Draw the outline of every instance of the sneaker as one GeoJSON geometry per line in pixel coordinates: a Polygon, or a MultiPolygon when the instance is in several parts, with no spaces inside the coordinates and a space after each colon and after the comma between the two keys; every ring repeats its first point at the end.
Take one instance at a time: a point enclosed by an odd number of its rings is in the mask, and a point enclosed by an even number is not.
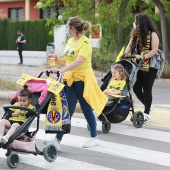
{"type": "Polygon", "coordinates": [[[85,142],[82,146],[84,148],[88,148],[92,147],[100,145],[99,144],[99,139],[97,137],[93,137],[92,139],[92,137],[88,140],[90,141],[85,142]]]}
{"type": "Polygon", "coordinates": [[[17,63],[20,65],[21,65],[24,63],[22,62],[17,63]]]}
{"type": "Polygon", "coordinates": [[[5,144],[8,142],[8,138],[6,136],[2,136],[4,137],[1,137],[1,142],[5,144]]]}
{"type": "Polygon", "coordinates": [[[56,147],[59,152],[60,150],[60,143],[56,140],[58,139],[53,139],[55,140],[49,140],[51,141],[44,140],[43,142],[45,145],[52,144],[56,147]]]}
{"type": "Polygon", "coordinates": [[[144,123],[151,121],[150,119],[150,115],[145,113],[143,113],[144,117],[144,123]]]}

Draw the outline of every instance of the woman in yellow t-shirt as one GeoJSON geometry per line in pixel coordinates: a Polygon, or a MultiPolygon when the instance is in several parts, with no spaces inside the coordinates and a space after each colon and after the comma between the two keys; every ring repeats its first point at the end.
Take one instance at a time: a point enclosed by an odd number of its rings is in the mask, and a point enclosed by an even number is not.
{"type": "MultiPolygon", "coordinates": [[[[8,142],[9,137],[14,133],[16,129],[20,127],[27,119],[30,116],[28,112],[27,114],[27,111],[16,109],[10,109],[11,111],[11,115],[9,119],[10,120],[2,119],[0,122],[0,142],[4,143],[4,144],[8,142]],[[10,128],[8,132],[5,136],[3,136],[4,134],[5,128],[10,128]]],[[[32,96],[32,92],[29,90],[27,85],[24,85],[23,89],[19,92],[18,97],[18,102],[13,105],[18,106],[26,107],[32,109],[35,107],[31,104],[32,96]]]]}
{"type": "Polygon", "coordinates": [[[111,98],[115,98],[113,97],[112,96],[116,95],[120,95],[120,94],[126,83],[126,79],[130,76],[129,75],[122,65],[120,64],[116,64],[112,66],[111,69],[112,75],[112,79],[107,87],[104,91],[104,95],[105,94],[107,95],[109,99],[111,98]]]}
{"type": "MultiPolygon", "coordinates": [[[[82,145],[83,148],[91,147],[99,145],[99,140],[97,136],[96,128],[96,124],[95,117],[92,111],[92,107],[99,115],[101,113],[107,102],[107,98],[101,90],[98,85],[91,65],[92,48],[92,44],[90,40],[84,35],[84,32],[88,31],[91,25],[89,21],[85,21],[79,17],[72,17],[68,20],[67,37],[71,36],[66,46],[64,53],[64,58],[60,58],[54,54],[49,54],[48,59],[55,57],[55,62],[65,64],[65,67],[61,68],[62,69],[54,68],[51,71],[54,73],[59,72],[64,74],[63,81],[64,79],[66,90],[66,94],[68,102],[70,115],[72,116],[75,110],[77,99],[80,102],[81,108],[89,126],[91,139],[82,145]]],[[[55,144],[58,150],[60,150],[60,142],[63,136],[63,133],[57,133],[55,140],[51,141],[44,141],[45,144],[51,143],[55,144]]]]}

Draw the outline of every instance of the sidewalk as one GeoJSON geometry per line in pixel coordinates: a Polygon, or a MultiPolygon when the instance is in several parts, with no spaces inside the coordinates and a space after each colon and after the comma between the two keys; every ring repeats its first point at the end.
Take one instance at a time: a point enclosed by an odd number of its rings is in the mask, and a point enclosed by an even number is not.
{"type": "MultiPolygon", "coordinates": [[[[6,78],[16,82],[18,79],[23,73],[28,74],[34,76],[36,76],[43,70],[49,69],[44,65],[39,66],[25,65],[15,65],[9,64],[11,65],[4,64],[0,64],[0,77],[6,78]]],[[[149,122],[149,126],[150,125],[165,127],[170,127],[170,122],[169,124],[170,116],[170,107],[165,107],[158,105],[160,106],[154,106],[151,115],[151,122],[149,122]]],[[[0,94],[0,111],[3,111],[2,105],[5,104],[7,104],[8,105],[15,92],[11,91],[1,91],[0,94]]],[[[101,78],[103,75],[104,74],[98,71],[95,71],[95,74],[98,81],[100,82],[101,78]]],[[[143,108],[142,106],[138,104],[137,106],[137,103],[134,107],[134,110],[137,111],[142,111],[143,113],[143,108]]],[[[170,80],[168,79],[159,79],[155,81],[161,81],[161,83],[170,83],[170,80]]],[[[81,111],[78,105],[75,112],[81,112],[81,111]]],[[[130,119],[130,113],[127,119],[128,122],[130,119]]]]}
{"type": "MultiPolygon", "coordinates": [[[[24,63],[31,65],[38,66],[43,65],[45,63],[46,59],[46,51],[25,51],[24,49],[23,53],[23,57],[24,63]]],[[[0,50],[0,64],[15,64],[19,63],[20,60],[19,59],[18,51],[16,49],[15,51],[9,50],[8,51],[4,50],[0,50]]]]}

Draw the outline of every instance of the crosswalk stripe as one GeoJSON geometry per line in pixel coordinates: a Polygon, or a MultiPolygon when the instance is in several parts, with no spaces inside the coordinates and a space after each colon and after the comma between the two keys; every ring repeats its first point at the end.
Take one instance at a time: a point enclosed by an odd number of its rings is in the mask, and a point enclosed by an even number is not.
{"type": "MultiPolygon", "coordinates": [[[[118,134],[120,134],[135,137],[147,139],[155,140],[157,141],[170,143],[170,133],[166,132],[155,130],[140,128],[139,129],[135,128],[132,124],[131,128],[129,125],[128,127],[124,125],[118,124],[111,124],[112,128],[111,128],[110,132],[118,134]]],[[[73,117],[71,121],[71,125],[74,126],[78,127],[87,128],[87,123],[85,119],[77,118],[73,117]]],[[[97,127],[98,130],[101,130],[102,128],[101,122],[98,122],[97,127]]],[[[40,118],[40,120],[44,121],[45,117],[45,115],[41,115],[40,118]]]]}
{"type": "MultiPolygon", "coordinates": [[[[122,157],[150,163],[166,166],[170,167],[170,154],[162,152],[152,150],[131,146],[120,144],[110,142],[102,141],[101,139],[100,144],[100,145],[96,147],[88,148],[88,150],[92,151],[101,152],[99,153],[109,154],[113,156],[118,156],[122,157]]],[[[81,146],[84,142],[88,140],[88,138],[78,136],[69,134],[65,135],[62,141],[62,145],[65,145],[78,148],[82,148],[82,146],[81,146]]],[[[54,139],[54,135],[44,133],[44,130],[40,129],[37,134],[36,137],[36,139],[45,140],[43,139],[49,140],[54,139]]]]}
{"type": "MultiPolygon", "coordinates": [[[[84,162],[71,159],[58,156],[54,162],[51,162],[45,161],[44,157],[39,155],[38,156],[30,155],[31,154],[27,155],[21,154],[19,155],[20,159],[20,162],[24,163],[38,167],[47,169],[52,170],[67,170],[71,168],[69,167],[74,167],[74,170],[85,170],[83,169],[91,170],[98,169],[96,170],[101,170],[105,169],[106,170],[116,170],[114,169],[108,168],[97,165],[92,164],[84,162]]],[[[0,152],[0,157],[2,158],[6,158],[5,154],[6,152],[6,150],[1,149],[0,152]]]]}
{"type": "MultiPolygon", "coordinates": [[[[106,154],[111,156],[115,156],[123,158],[130,159],[163,166],[170,167],[170,153],[160,152],[162,151],[156,151],[149,149],[139,148],[141,147],[130,146],[125,144],[121,144],[100,140],[100,145],[95,147],[85,149],[85,150],[97,152],[96,156],[102,154],[106,154]]],[[[111,169],[96,164],[92,164],[85,162],[67,158],[65,158],[58,156],[56,161],[50,163],[45,160],[43,156],[35,156],[31,154],[29,155],[24,155],[20,154],[20,158],[21,162],[31,165],[43,168],[55,170],[60,169],[65,170],[71,167],[75,167],[74,170],[78,170],[85,169],[91,170],[96,169],[101,170],[105,169],[106,170],[111,170],[111,169]],[[37,162],[41,162],[41,164],[37,164],[37,162]]],[[[170,143],[170,133],[161,131],[141,128],[142,129],[136,129],[132,124],[132,127],[116,124],[112,124],[112,128],[110,132],[135,137],[149,139],[161,142],[165,142],[170,143]]],[[[63,145],[75,148],[82,149],[82,144],[90,138],[88,138],[71,134],[64,135],[61,145],[61,153],[62,151],[62,145],[63,145]]],[[[36,136],[36,139],[41,140],[53,140],[56,134],[45,134],[44,129],[39,129],[36,136]]],[[[84,128],[87,128],[86,120],[81,118],[73,117],[72,120],[72,126],[84,128]]],[[[6,150],[0,149],[0,158],[6,158],[5,154],[6,150]]],[[[45,115],[40,115],[40,120],[44,122],[45,115]]],[[[98,123],[97,128],[101,130],[101,123],[99,120],[98,123]]],[[[31,127],[30,131],[36,129],[31,127]]]]}
{"type": "MultiPolygon", "coordinates": [[[[103,141],[100,141],[100,145],[96,147],[90,148],[88,148],[88,150],[95,151],[102,153],[119,156],[126,158],[147,162],[170,167],[170,161],[169,163],[170,158],[170,154],[152,150],[140,148],[137,147],[120,144],[103,141]],[[147,152],[147,156],[146,158],[146,154],[147,152]]],[[[68,135],[65,135],[62,141],[62,145],[65,145],[73,147],[81,148],[82,143],[88,140],[88,138],[78,136],[74,135],[66,134],[68,135]]],[[[41,140],[48,139],[54,139],[54,135],[50,134],[45,134],[43,130],[39,130],[37,135],[36,138],[41,140]]]]}

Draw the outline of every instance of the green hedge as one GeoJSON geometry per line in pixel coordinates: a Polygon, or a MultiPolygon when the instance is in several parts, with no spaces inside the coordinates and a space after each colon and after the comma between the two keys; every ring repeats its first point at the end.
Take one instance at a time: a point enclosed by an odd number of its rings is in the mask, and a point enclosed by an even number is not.
{"type": "Polygon", "coordinates": [[[17,38],[17,32],[18,30],[22,30],[24,35],[26,36],[26,40],[27,42],[25,45],[25,50],[32,51],[45,51],[46,49],[46,47],[49,42],[53,42],[53,38],[54,39],[52,35],[49,35],[49,29],[45,26],[46,22],[45,20],[27,21],[14,21],[7,19],[3,19],[5,20],[0,19],[0,33],[1,37],[0,44],[0,50],[16,50],[16,44],[15,42],[17,38]]]}

